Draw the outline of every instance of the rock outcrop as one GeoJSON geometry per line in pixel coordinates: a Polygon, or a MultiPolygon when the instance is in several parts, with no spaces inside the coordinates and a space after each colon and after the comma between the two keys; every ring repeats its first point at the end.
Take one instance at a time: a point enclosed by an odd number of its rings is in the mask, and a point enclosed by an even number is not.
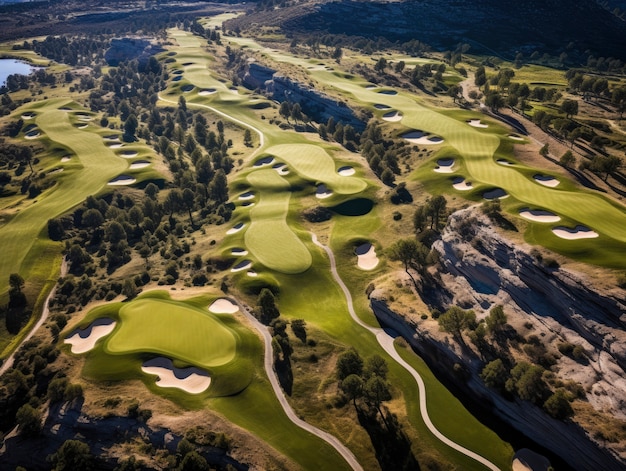
{"type": "MultiPolygon", "coordinates": [[[[525,245],[515,245],[494,231],[487,218],[474,208],[453,213],[441,238],[432,247],[439,253],[442,267],[439,287],[429,286],[423,294],[429,304],[442,311],[453,305],[475,310],[480,320],[496,303],[504,306],[510,324],[521,330],[528,327],[547,344],[555,345],[564,341],[584,348],[588,361],[578,362],[564,355],[558,359],[555,370],[558,378],[575,380],[584,387],[588,401],[595,408],[623,420],[626,416],[625,332],[624,328],[626,305],[623,290],[598,290],[583,276],[564,269],[553,269],[543,266],[525,245]]],[[[435,370],[455,383],[477,403],[488,404],[490,410],[513,427],[550,450],[577,469],[624,469],[626,458],[618,444],[599,444],[573,421],[564,422],[553,419],[540,408],[525,401],[509,401],[483,384],[478,375],[483,364],[478,356],[469,354],[458,346],[420,327],[419,323],[389,309],[383,299],[378,299],[375,290],[370,297],[372,308],[379,319],[402,334],[435,370]],[[453,373],[455,365],[461,365],[467,374],[463,380],[453,373]]]]}
{"type": "Polygon", "coordinates": [[[331,116],[336,121],[353,127],[358,131],[362,131],[366,126],[345,103],[320,93],[313,88],[292,80],[272,69],[251,60],[239,74],[244,86],[253,90],[259,90],[267,93],[275,100],[280,102],[287,101],[299,103],[304,113],[320,123],[326,123],[331,116]]]}

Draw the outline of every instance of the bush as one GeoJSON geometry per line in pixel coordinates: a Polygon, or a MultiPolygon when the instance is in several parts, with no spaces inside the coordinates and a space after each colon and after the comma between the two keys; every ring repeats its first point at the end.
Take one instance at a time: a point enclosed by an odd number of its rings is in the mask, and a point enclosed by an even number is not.
{"type": "Polygon", "coordinates": [[[567,398],[565,391],[561,389],[559,389],[546,400],[543,406],[544,410],[550,414],[553,417],[560,420],[563,420],[573,415],[573,411],[571,406],[567,398]]]}

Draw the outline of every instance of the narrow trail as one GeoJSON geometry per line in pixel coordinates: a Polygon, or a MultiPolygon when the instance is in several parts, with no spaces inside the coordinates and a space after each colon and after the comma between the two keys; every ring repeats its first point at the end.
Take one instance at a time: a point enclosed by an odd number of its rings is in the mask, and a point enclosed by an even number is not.
{"type": "MultiPolygon", "coordinates": [[[[42,313],[38,321],[24,339],[20,342],[9,356],[8,356],[0,367],[0,377],[9,369],[13,366],[15,354],[21,347],[24,344],[32,338],[35,333],[45,322],[49,315],[49,303],[55,293],[58,286],[58,282],[51,290],[44,303],[42,313]]],[[[64,276],[67,272],[68,264],[67,260],[64,258],[61,265],[60,273],[60,277],[64,276]]]]}
{"type": "Polygon", "coordinates": [[[339,275],[336,267],[336,263],[334,255],[331,249],[318,241],[316,235],[312,233],[312,237],[313,243],[324,250],[328,256],[330,261],[330,266],[333,277],[342,290],[346,299],[349,312],[354,322],[374,334],[379,344],[392,358],[412,375],[418,385],[419,395],[419,406],[422,419],[431,433],[441,441],[455,450],[475,460],[489,469],[495,471],[500,471],[498,467],[487,459],[476,453],[449,439],[438,430],[432,422],[428,414],[426,396],[426,389],[425,384],[419,373],[400,357],[394,346],[394,337],[382,328],[371,327],[360,319],[354,310],[352,297],[350,292],[339,275]]]}
{"type": "Polygon", "coordinates": [[[272,338],[267,327],[260,322],[242,305],[238,301],[234,300],[238,305],[241,311],[262,336],[264,340],[265,351],[264,352],[264,367],[275,394],[288,418],[297,426],[325,441],[337,451],[351,467],[354,471],[363,471],[363,469],[352,452],[336,437],[306,422],[298,417],[289,404],[279,382],[276,374],[273,368],[273,361],[272,338]]]}
{"type": "MultiPolygon", "coordinates": [[[[258,135],[259,139],[259,145],[257,149],[250,155],[249,159],[251,159],[259,153],[263,148],[265,143],[265,139],[264,135],[262,131],[256,127],[250,124],[236,118],[228,114],[213,107],[207,105],[191,102],[187,102],[187,106],[192,106],[207,109],[229,120],[253,131],[258,135]]],[[[164,98],[158,93],[158,99],[164,102],[174,104],[178,106],[178,102],[164,98]]]]}

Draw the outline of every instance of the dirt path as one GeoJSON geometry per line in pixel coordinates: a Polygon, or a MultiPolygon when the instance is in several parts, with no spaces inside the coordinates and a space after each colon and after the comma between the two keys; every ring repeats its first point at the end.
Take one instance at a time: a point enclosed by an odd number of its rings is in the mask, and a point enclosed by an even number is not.
{"type": "Polygon", "coordinates": [[[449,439],[438,430],[432,422],[428,414],[426,398],[426,391],[425,384],[419,373],[400,357],[399,353],[395,350],[393,332],[385,330],[381,328],[374,328],[365,323],[359,318],[354,310],[352,297],[350,292],[342,280],[337,271],[335,258],[331,249],[318,241],[316,235],[312,234],[313,243],[324,250],[328,256],[330,261],[331,271],[333,277],[344,293],[347,303],[349,312],[353,320],[359,325],[374,334],[379,344],[392,358],[412,375],[418,385],[419,395],[419,406],[422,419],[431,433],[441,441],[455,450],[477,461],[492,471],[500,471],[497,466],[482,456],[449,439]]]}
{"type": "MultiPolygon", "coordinates": [[[[9,369],[13,366],[15,354],[21,347],[25,343],[30,340],[38,329],[42,326],[49,316],[49,303],[56,291],[58,284],[57,282],[51,290],[44,303],[42,313],[38,321],[28,334],[5,360],[3,364],[0,367],[0,377],[9,369]]],[[[67,260],[64,258],[61,265],[60,277],[64,276],[67,272],[68,266],[67,260]]]]}

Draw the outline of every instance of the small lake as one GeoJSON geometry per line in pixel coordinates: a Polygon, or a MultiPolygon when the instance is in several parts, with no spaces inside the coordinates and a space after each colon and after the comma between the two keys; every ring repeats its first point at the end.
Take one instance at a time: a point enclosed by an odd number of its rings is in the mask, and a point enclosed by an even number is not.
{"type": "Polygon", "coordinates": [[[0,86],[6,85],[6,80],[8,76],[13,74],[28,75],[38,69],[38,67],[35,67],[25,62],[13,59],[0,59],[0,86]]]}

